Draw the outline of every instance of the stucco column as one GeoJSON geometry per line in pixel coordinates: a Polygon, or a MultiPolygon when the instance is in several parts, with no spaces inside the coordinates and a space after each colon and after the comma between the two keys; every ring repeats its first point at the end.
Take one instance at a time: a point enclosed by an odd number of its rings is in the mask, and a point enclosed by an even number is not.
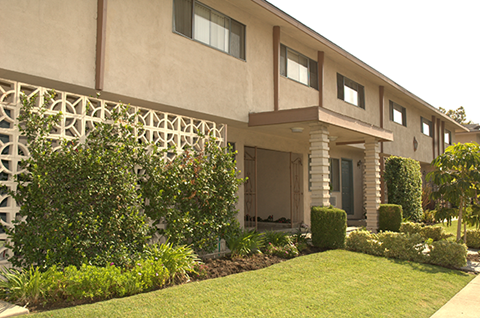
{"type": "Polygon", "coordinates": [[[328,136],[329,134],[327,125],[317,124],[312,124],[310,127],[310,146],[311,170],[310,174],[311,188],[311,206],[330,206],[329,166],[329,141],[328,136]]]}
{"type": "Polygon", "coordinates": [[[380,156],[379,154],[380,148],[379,142],[373,138],[365,139],[365,173],[364,177],[365,201],[366,214],[367,220],[366,224],[367,230],[376,232],[378,229],[378,211],[381,200],[380,161],[379,162],[380,156]]]}

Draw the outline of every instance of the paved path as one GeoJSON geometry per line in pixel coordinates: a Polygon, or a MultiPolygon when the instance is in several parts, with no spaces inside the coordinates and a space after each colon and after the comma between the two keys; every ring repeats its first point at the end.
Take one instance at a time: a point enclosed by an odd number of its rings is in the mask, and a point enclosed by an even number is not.
{"type": "Polygon", "coordinates": [[[476,318],[480,317],[480,275],[475,278],[468,284],[449,301],[434,314],[431,318],[453,318],[457,317],[468,318],[476,318]]]}
{"type": "Polygon", "coordinates": [[[6,302],[0,300],[0,318],[1,318],[16,316],[30,313],[29,312],[29,310],[25,308],[10,304],[6,302]]]}

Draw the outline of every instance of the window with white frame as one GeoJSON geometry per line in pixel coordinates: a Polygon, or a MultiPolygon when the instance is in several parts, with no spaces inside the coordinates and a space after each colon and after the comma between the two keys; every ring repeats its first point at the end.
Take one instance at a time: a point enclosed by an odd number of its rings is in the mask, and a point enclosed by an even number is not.
{"type": "Polygon", "coordinates": [[[174,0],[174,31],[187,37],[193,39],[217,49],[240,59],[245,60],[245,26],[237,21],[226,16],[210,8],[195,0],[174,0]]]}
{"type": "Polygon", "coordinates": [[[406,119],[406,109],[400,105],[390,100],[390,120],[406,127],[407,126],[406,119]]]}
{"type": "Polygon", "coordinates": [[[344,101],[359,107],[365,109],[365,98],[364,87],[356,82],[342,75],[337,73],[337,95],[338,99],[344,100],[344,101]]]}
{"type": "Polygon", "coordinates": [[[433,126],[432,122],[422,117],[421,118],[421,132],[426,135],[432,137],[433,135],[433,126]]]}
{"type": "Polygon", "coordinates": [[[445,129],[444,134],[444,143],[450,145],[452,145],[452,133],[449,131],[445,129]]]}
{"type": "Polygon", "coordinates": [[[289,48],[282,44],[280,48],[280,71],[281,75],[316,89],[318,90],[318,66],[317,62],[289,48]]]}

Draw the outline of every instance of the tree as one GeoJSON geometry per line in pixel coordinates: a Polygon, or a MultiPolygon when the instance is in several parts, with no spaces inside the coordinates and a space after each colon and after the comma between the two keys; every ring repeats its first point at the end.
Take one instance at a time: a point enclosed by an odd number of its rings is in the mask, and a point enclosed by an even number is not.
{"type": "MultiPolygon", "coordinates": [[[[468,220],[467,211],[478,211],[478,206],[477,191],[480,186],[480,154],[480,146],[476,143],[468,143],[464,144],[458,143],[447,148],[445,152],[432,161],[432,165],[436,169],[427,175],[427,179],[430,180],[437,186],[432,193],[432,197],[437,200],[437,214],[436,218],[447,219],[447,222],[451,222],[452,217],[458,216],[457,237],[458,242],[461,238],[461,229],[462,221],[468,220]],[[445,201],[458,208],[454,208],[444,203],[445,201]]],[[[466,234],[464,238],[466,244],[466,234]]]]}
{"type": "Polygon", "coordinates": [[[455,110],[451,110],[451,109],[447,111],[447,110],[441,107],[439,107],[439,110],[460,124],[471,124],[471,121],[467,121],[466,113],[464,108],[465,107],[461,106],[455,110]]]}

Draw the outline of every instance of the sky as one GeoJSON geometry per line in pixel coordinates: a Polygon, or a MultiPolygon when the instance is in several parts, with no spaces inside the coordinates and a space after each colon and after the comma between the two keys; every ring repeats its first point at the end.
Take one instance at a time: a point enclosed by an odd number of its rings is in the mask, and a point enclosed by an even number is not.
{"type": "Polygon", "coordinates": [[[436,108],[455,109],[462,106],[466,109],[467,120],[480,124],[480,0],[319,0],[266,0],[353,55],[436,108]]]}

